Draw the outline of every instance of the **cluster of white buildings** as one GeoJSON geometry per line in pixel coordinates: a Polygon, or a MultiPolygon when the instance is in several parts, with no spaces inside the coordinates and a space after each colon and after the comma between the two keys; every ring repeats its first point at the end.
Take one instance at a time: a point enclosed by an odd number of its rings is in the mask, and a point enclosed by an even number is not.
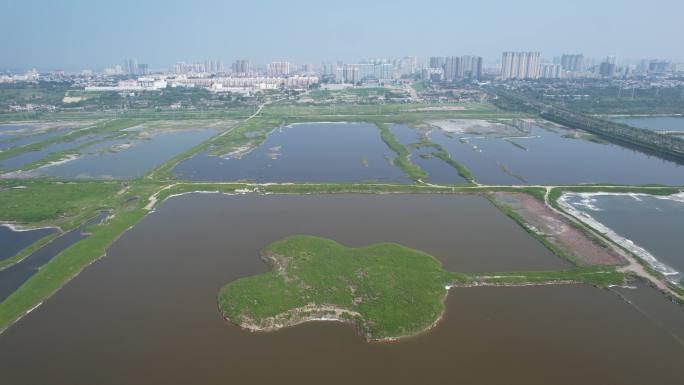
{"type": "Polygon", "coordinates": [[[369,59],[358,63],[328,62],[323,62],[320,71],[323,77],[328,83],[347,84],[356,84],[362,82],[378,82],[391,81],[395,80],[401,76],[414,74],[418,69],[418,58],[413,56],[407,56],[402,58],[390,59],[369,59]]]}
{"type": "Polygon", "coordinates": [[[33,69],[21,74],[6,75],[4,74],[0,75],[0,83],[11,83],[18,82],[33,81],[38,80],[39,74],[36,69],[33,69]]]}
{"type": "Polygon", "coordinates": [[[371,81],[390,81],[397,78],[397,72],[393,63],[365,63],[343,64],[339,63],[338,65],[324,65],[323,70],[323,75],[327,77],[335,83],[343,83],[354,84],[371,81]]]}
{"type": "Polygon", "coordinates": [[[290,63],[286,61],[275,61],[267,64],[267,72],[268,76],[272,77],[287,76],[290,74],[290,63]]]}
{"type": "Polygon", "coordinates": [[[446,57],[438,56],[429,57],[428,67],[422,70],[422,79],[452,81],[464,79],[471,79],[478,80],[482,77],[483,71],[483,58],[479,56],[450,56],[446,57]]]}
{"type": "Polygon", "coordinates": [[[629,77],[634,74],[643,75],[656,75],[677,72],[679,68],[674,64],[664,60],[643,60],[637,65],[632,64],[619,66],[615,56],[609,56],[599,63],[595,63],[593,59],[586,58],[581,54],[565,54],[554,58],[553,63],[541,63],[539,52],[503,52],[501,63],[500,80],[507,80],[513,79],[520,80],[575,78],[611,78],[617,76],[629,77]]]}
{"type": "Polygon", "coordinates": [[[104,68],[103,73],[104,75],[109,76],[123,75],[124,71],[122,66],[117,64],[115,67],[109,68],[104,68]]]}
{"type": "Polygon", "coordinates": [[[316,76],[301,76],[296,75],[292,76],[242,76],[234,77],[230,76],[224,77],[198,78],[179,76],[173,79],[169,79],[169,85],[173,87],[176,86],[201,87],[208,88],[215,91],[232,91],[238,89],[276,89],[281,87],[296,88],[307,88],[311,85],[319,83],[319,78],[316,76]]]}
{"type": "Polygon", "coordinates": [[[177,74],[200,73],[221,73],[225,72],[224,62],[216,60],[207,60],[203,62],[195,62],[191,63],[179,62],[175,63],[173,67],[173,73],[177,74]]]}
{"type": "Polygon", "coordinates": [[[554,60],[554,63],[541,63],[540,52],[504,52],[502,56],[500,77],[502,80],[517,79],[521,80],[528,79],[532,80],[537,79],[558,79],[563,78],[586,77],[591,75],[584,71],[585,66],[583,54],[565,54],[561,57],[554,60]]]}
{"type": "Polygon", "coordinates": [[[502,56],[501,67],[501,80],[516,79],[538,79],[540,72],[540,52],[504,52],[502,56]]]}
{"type": "Polygon", "coordinates": [[[168,82],[164,78],[141,77],[136,79],[127,79],[118,81],[117,86],[86,86],[85,91],[91,92],[114,91],[126,91],[130,92],[141,91],[154,91],[163,89],[168,86],[168,82]]]}

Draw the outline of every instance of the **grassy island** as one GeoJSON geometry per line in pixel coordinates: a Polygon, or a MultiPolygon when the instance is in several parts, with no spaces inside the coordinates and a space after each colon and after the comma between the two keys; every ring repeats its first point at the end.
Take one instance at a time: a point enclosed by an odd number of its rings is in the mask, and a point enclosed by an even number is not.
{"type": "Polygon", "coordinates": [[[555,272],[514,273],[477,275],[471,276],[444,270],[439,261],[429,254],[392,243],[382,243],[360,248],[350,248],[330,240],[312,236],[296,235],[271,244],[262,251],[261,257],[274,268],[268,273],[236,280],[223,287],[218,294],[219,308],[228,320],[250,331],[271,331],[313,320],[332,320],[353,323],[367,340],[390,340],[419,333],[430,328],[439,320],[444,310],[443,302],[450,286],[464,287],[475,286],[511,286],[581,282],[601,286],[623,282],[624,276],[611,268],[589,268],[555,272]]]}
{"type": "Polygon", "coordinates": [[[428,254],[392,243],[377,244],[361,248],[349,248],[333,241],[316,237],[299,235],[273,243],[262,251],[262,256],[274,269],[269,273],[237,280],[223,287],[219,294],[219,304],[224,316],[236,324],[251,330],[273,330],[315,319],[336,319],[342,321],[354,322],[367,339],[382,339],[414,334],[431,326],[443,312],[443,300],[447,293],[446,286],[456,278],[455,274],[445,271],[437,260],[428,254]]]}

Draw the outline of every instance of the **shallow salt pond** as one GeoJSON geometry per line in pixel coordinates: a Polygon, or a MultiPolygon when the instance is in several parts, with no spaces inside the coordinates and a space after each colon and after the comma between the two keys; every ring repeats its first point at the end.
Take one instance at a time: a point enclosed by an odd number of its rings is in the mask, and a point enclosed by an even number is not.
{"type": "Polygon", "coordinates": [[[29,144],[36,143],[48,139],[67,134],[73,130],[82,128],[92,122],[66,122],[57,124],[45,122],[34,122],[32,123],[0,124],[0,151],[29,144]]]}
{"type": "Polygon", "coordinates": [[[38,173],[55,177],[68,178],[127,179],[141,176],[148,172],[158,165],[185,151],[217,134],[219,130],[209,129],[193,130],[163,132],[152,135],[149,139],[127,138],[122,138],[110,140],[91,146],[83,150],[79,158],[65,163],[40,169],[38,173]]]}
{"type": "Polygon", "coordinates": [[[16,135],[9,133],[13,130],[9,130],[7,131],[0,131],[0,150],[6,150],[11,148],[25,145],[34,143],[61,135],[65,133],[65,132],[58,130],[52,130],[43,133],[30,135],[16,135]]]}
{"type": "MultiPolygon", "coordinates": [[[[430,332],[395,343],[365,343],[351,326],[328,322],[314,322],[273,333],[248,333],[223,320],[217,309],[216,292],[229,281],[269,271],[258,252],[268,244],[291,234],[310,234],[328,237],[351,247],[386,241],[396,242],[434,254],[450,270],[477,272],[556,269],[568,267],[481,196],[376,195],[322,195],[318,196],[193,194],[170,199],[113,244],[103,259],[99,260],[0,337],[0,370],[3,380],[12,384],[182,384],[269,383],[288,382],[306,384],[390,383],[394,384],[453,383],[455,377],[464,384],[574,384],[591,382],[618,384],[674,384],[684,378],[684,348],[668,331],[610,291],[581,285],[537,287],[452,289],[447,298],[445,318],[430,332]]],[[[669,320],[682,309],[663,303],[660,310],[669,320]]],[[[670,327],[682,329],[684,324],[674,322],[670,327]]]]}
{"type": "Polygon", "coordinates": [[[561,128],[546,129],[533,124],[526,124],[526,132],[514,136],[502,137],[494,135],[456,134],[449,136],[439,129],[433,129],[429,135],[432,141],[440,144],[450,153],[451,157],[468,168],[474,175],[478,182],[486,184],[568,184],[591,183],[630,184],[649,184],[684,185],[684,166],[679,164],[610,143],[597,143],[582,139],[571,138],[572,131],[561,128]]]}
{"type": "Polygon", "coordinates": [[[0,169],[10,170],[20,168],[28,164],[41,159],[51,154],[62,151],[73,149],[82,145],[90,141],[98,140],[99,137],[95,135],[85,135],[74,140],[55,143],[48,145],[37,151],[31,151],[25,152],[13,157],[2,160],[0,160],[0,169]]]}
{"type": "Polygon", "coordinates": [[[662,197],[640,194],[576,193],[566,193],[561,198],[561,203],[568,205],[578,213],[584,221],[608,234],[626,247],[642,257],[658,270],[668,275],[668,278],[683,288],[682,272],[684,272],[684,236],[684,194],[668,197],[662,197]]]}
{"type": "Polygon", "coordinates": [[[210,155],[206,152],[198,154],[178,165],[173,171],[180,179],[191,180],[224,181],[253,180],[259,182],[352,182],[371,181],[401,183],[411,182],[399,168],[391,164],[390,159],[397,156],[382,142],[379,129],[372,124],[362,123],[306,123],[280,127],[271,132],[263,143],[240,158],[224,158],[210,155]]]}

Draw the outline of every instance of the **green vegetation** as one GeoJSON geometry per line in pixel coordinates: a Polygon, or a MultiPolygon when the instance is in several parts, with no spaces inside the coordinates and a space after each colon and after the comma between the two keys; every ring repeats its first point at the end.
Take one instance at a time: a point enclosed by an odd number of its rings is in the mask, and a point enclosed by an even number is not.
{"type": "MultiPolygon", "coordinates": [[[[56,257],[0,305],[0,329],[5,328],[27,311],[57,290],[63,284],[72,278],[85,266],[101,256],[109,245],[159,203],[171,195],[199,191],[213,191],[227,193],[239,193],[245,191],[300,194],[319,193],[436,193],[440,194],[483,193],[495,191],[527,192],[543,200],[544,188],[530,187],[445,186],[412,184],[332,183],[317,184],[313,183],[296,184],[292,183],[273,184],[168,182],[164,183],[148,177],[138,179],[124,183],[99,181],[61,182],[41,179],[0,181],[0,220],[8,220],[26,223],[60,224],[63,229],[75,227],[100,210],[106,209],[111,211],[110,219],[99,225],[94,226],[89,230],[93,235],[71,246],[56,257]],[[149,200],[154,195],[157,200],[149,200]]],[[[606,188],[592,186],[570,187],[585,190],[622,190],[664,194],[676,192],[675,188],[652,186],[633,187],[621,186],[606,188]]],[[[455,283],[466,284],[474,279],[482,280],[482,277],[467,277],[457,274],[455,283]]],[[[577,281],[596,284],[584,278],[578,277],[577,281]]]]}
{"type": "Polygon", "coordinates": [[[613,268],[601,267],[584,267],[564,271],[482,274],[473,276],[445,271],[437,260],[428,254],[393,243],[382,243],[360,248],[349,248],[333,241],[313,236],[297,235],[271,244],[262,251],[261,256],[274,269],[266,274],[239,279],[224,286],[218,294],[219,307],[226,318],[250,330],[273,330],[318,318],[334,319],[354,323],[368,340],[390,339],[416,334],[429,328],[440,318],[444,308],[443,302],[448,286],[517,285],[584,283],[602,287],[624,283],[624,275],[613,268]]]}
{"type": "MultiPolygon", "coordinates": [[[[0,160],[8,159],[26,152],[34,151],[38,151],[50,145],[65,142],[71,142],[87,135],[100,135],[99,139],[87,142],[78,148],[93,144],[97,141],[119,133],[123,129],[133,126],[140,122],[136,120],[124,119],[116,119],[118,120],[103,121],[84,129],[70,131],[64,135],[54,137],[30,144],[10,148],[4,151],[0,152],[0,160]]],[[[70,152],[76,150],[68,150],[70,152]]]]}
{"type": "MultiPolygon", "coordinates": [[[[139,180],[126,190],[109,196],[102,194],[95,204],[89,204],[95,201],[95,195],[84,197],[77,195],[81,184],[87,189],[92,185],[117,185],[113,183],[97,182],[66,183],[39,181],[49,186],[38,186],[42,188],[55,190],[43,190],[56,192],[65,199],[69,199],[70,194],[75,194],[86,205],[78,213],[95,212],[94,207],[110,210],[111,214],[103,223],[91,226],[86,230],[90,233],[88,237],[72,245],[57,255],[6,299],[0,303],[0,330],[4,329],[57,290],[65,283],[74,277],[86,266],[104,255],[107,249],[121,234],[134,225],[149,212],[143,208],[149,196],[161,188],[157,183],[139,180]],[[65,190],[60,186],[74,184],[65,190]]],[[[44,205],[42,210],[37,211],[36,218],[52,219],[61,209],[60,202],[44,205]]],[[[86,219],[78,221],[73,219],[73,223],[82,223],[86,219]]],[[[65,201],[61,204],[72,205],[74,203],[65,201]]],[[[38,196],[32,195],[37,202],[38,196]]]]}
{"type": "Polygon", "coordinates": [[[529,115],[502,110],[491,104],[462,103],[456,105],[464,108],[459,110],[440,110],[441,107],[455,106],[446,104],[403,103],[397,104],[358,104],[354,103],[344,104],[324,104],[320,105],[292,104],[283,102],[266,106],[262,111],[260,116],[270,118],[287,119],[287,123],[319,121],[349,121],[399,123],[421,123],[428,120],[454,118],[500,119],[525,117],[529,115]]]}
{"type": "Polygon", "coordinates": [[[212,192],[232,194],[239,190],[246,190],[253,191],[253,187],[251,185],[242,183],[177,183],[179,184],[168,185],[158,191],[155,195],[158,203],[162,202],[170,196],[175,195],[197,192],[212,192]]]}
{"type": "MultiPolygon", "coordinates": [[[[183,119],[175,121],[163,120],[149,120],[122,118],[102,122],[83,129],[74,129],[62,135],[27,145],[14,147],[0,153],[0,160],[10,158],[27,152],[40,150],[57,143],[71,142],[86,135],[93,136],[89,140],[83,141],[80,145],[64,150],[51,153],[37,160],[21,166],[17,170],[31,170],[50,163],[64,159],[70,156],[79,156],[82,150],[102,142],[116,138],[126,137],[132,140],[146,138],[151,134],[159,132],[169,132],[175,130],[183,130],[201,128],[211,128],[221,130],[217,137],[219,137],[233,126],[235,122],[231,120],[219,119],[183,119]],[[122,130],[139,125],[143,128],[133,132],[122,130]]],[[[207,146],[206,142],[175,158],[181,160],[207,146]]],[[[175,166],[176,162],[166,162],[175,166]]],[[[158,173],[157,177],[162,176],[158,173]]]]}
{"type": "MultiPolygon", "coordinates": [[[[233,193],[237,190],[243,190],[264,193],[291,194],[361,193],[427,193],[450,194],[470,194],[496,192],[516,192],[527,193],[544,202],[546,189],[539,187],[494,186],[476,185],[443,185],[409,184],[361,183],[248,183],[196,182],[177,182],[170,185],[158,194],[159,201],[170,195],[191,192],[214,192],[233,193]]],[[[654,186],[655,187],[634,187],[635,191],[642,191],[646,193],[663,194],[667,191],[679,191],[675,188],[654,186]]],[[[610,188],[588,187],[582,187],[594,191],[609,191],[623,187],[610,188]]],[[[573,186],[551,189],[553,191],[573,188],[573,186]]]]}
{"type": "Polygon", "coordinates": [[[556,100],[569,108],[589,114],[680,114],[684,113],[684,105],[683,90],[681,86],[669,88],[664,87],[638,88],[631,88],[614,85],[606,87],[580,87],[570,84],[565,87],[552,87],[543,91],[544,96],[556,100]],[[572,97],[579,95],[582,97],[572,97]]]}
{"type": "Polygon", "coordinates": [[[130,211],[118,211],[115,217],[103,224],[92,226],[89,230],[91,235],[61,252],[43,267],[6,299],[0,303],[0,330],[6,327],[36,305],[57,291],[60,287],[78,274],[83,268],[103,255],[110,244],[126,230],[136,224],[147,212],[141,209],[130,211]]]}
{"type": "Polygon", "coordinates": [[[463,165],[451,158],[450,154],[446,150],[442,145],[432,142],[426,134],[422,132],[421,137],[421,141],[414,146],[419,147],[430,147],[435,150],[430,154],[436,157],[443,161],[451,166],[456,169],[460,176],[465,179],[469,183],[475,183],[475,179],[471,172],[463,165]]]}
{"type": "MultiPolygon", "coordinates": [[[[427,176],[424,171],[410,162],[408,149],[399,143],[388,128],[391,123],[418,125],[428,120],[444,118],[472,118],[491,119],[527,116],[523,113],[502,111],[489,104],[465,105],[465,110],[439,110],[440,104],[373,104],[314,105],[277,103],[266,107],[255,117],[240,123],[161,165],[144,177],[124,182],[96,181],[59,181],[47,179],[0,180],[0,220],[32,225],[57,225],[64,231],[74,228],[104,209],[112,213],[106,221],[89,229],[92,235],[68,248],[54,258],[0,305],[0,329],[4,328],[52,294],[90,263],[102,256],[111,243],[170,195],[196,191],[279,193],[305,194],[316,193],[485,193],[491,191],[507,191],[528,192],[543,201],[545,189],[535,187],[492,187],[473,185],[384,184],[380,183],[300,183],[296,184],[206,183],[179,182],[169,173],[177,163],[201,151],[207,150],[220,155],[244,151],[261,143],[272,129],[283,124],[324,121],[369,122],[377,125],[384,141],[397,155],[395,163],[414,180],[421,181],[427,176]]],[[[503,280],[538,283],[542,280],[573,281],[602,285],[593,275],[613,281],[609,273],[572,275],[581,271],[548,274],[543,278],[519,272],[513,275],[497,274],[498,278],[470,277],[460,274],[444,272],[436,261],[426,254],[399,246],[382,244],[370,247],[378,261],[386,250],[402,251],[398,256],[420,255],[421,267],[435,266],[437,270],[415,271],[406,268],[415,262],[405,258],[406,265],[374,266],[368,274],[377,274],[384,269],[391,275],[408,279],[386,287],[375,287],[376,279],[353,281],[366,286],[357,290],[394,290],[405,287],[419,290],[420,295],[408,297],[403,293],[390,299],[401,304],[413,303],[425,312],[403,315],[391,306],[389,299],[369,296],[366,301],[354,305],[354,310],[335,315],[356,323],[364,329],[364,334],[380,338],[415,333],[430,325],[441,313],[445,273],[449,284],[502,284],[503,280]],[[430,271],[438,278],[428,284],[425,280],[410,281],[419,274],[429,275],[430,271]],[[361,314],[362,307],[366,313],[360,319],[354,312],[361,314]]],[[[85,135],[94,135],[90,142],[120,134],[124,128],[161,120],[183,120],[184,125],[192,119],[216,119],[233,120],[245,118],[257,111],[253,103],[224,109],[165,111],[143,108],[98,112],[12,113],[0,116],[0,121],[46,117],[61,121],[79,120],[83,123],[97,122],[82,130],[0,153],[0,160],[29,151],[37,151],[51,144],[74,140],[85,135]]],[[[613,191],[642,189],[648,193],[674,193],[678,189],[653,186],[631,187],[619,186],[607,188],[584,186],[580,188],[613,191]]],[[[435,145],[433,154],[456,168],[466,180],[473,182],[472,175],[449,157],[444,149],[435,145]]],[[[47,236],[0,265],[0,269],[20,260],[53,239],[47,236]]],[[[342,292],[328,292],[324,290],[312,297],[318,300],[349,300],[342,292]]],[[[35,166],[66,154],[56,153],[29,166],[35,166]]],[[[362,249],[349,249],[336,245],[352,255],[362,249]]],[[[286,301],[295,300],[297,296],[285,296],[286,301]]],[[[291,316],[308,316],[302,312],[291,316]]],[[[339,268],[350,267],[342,263],[339,268]]]]}
{"type": "MultiPolygon", "coordinates": [[[[0,112],[10,111],[13,106],[25,106],[29,104],[44,110],[56,109],[61,112],[70,110],[89,111],[130,110],[150,110],[189,109],[193,110],[231,108],[241,107],[253,102],[252,98],[228,92],[215,93],[203,88],[173,87],[158,91],[141,91],[133,93],[112,91],[86,92],[78,85],[70,81],[56,82],[41,82],[34,83],[0,84],[0,112]]],[[[35,114],[31,112],[26,115],[35,114]]]]}
{"type": "MultiPolygon", "coordinates": [[[[181,161],[201,151],[209,149],[212,154],[222,156],[235,152],[240,153],[259,145],[273,128],[286,124],[323,121],[420,124],[427,120],[445,118],[493,118],[520,117],[521,115],[500,110],[489,104],[462,104],[463,110],[440,110],[441,104],[376,104],[311,105],[301,104],[276,103],[264,107],[257,117],[245,121],[207,141],[175,157],[157,168],[150,176],[155,179],[173,179],[170,170],[181,161]]],[[[27,145],[14,147],[0,153],[0,161],[28,152],[41,150],[52,144],[70,142],[88,135],[95,137],[74,148],[55,152],[23,166],[20,170],[28,170],[78,154],[81,149],[111,138],[121,133],[122,129],[141,124],[152,124],[156,121],[180,121],[180,125],[190,120],[227,119],[231,120],[244,118],[257,111],[255,106],[238,106],[227,109],[161,111],[138,109],[99,113],[87,112],[78,113],[60,111],[59,113],[6,114],[0,116],[0,121],[11,119],[48,118],[58,120],[70,120],[78,121],[87,118],[99,122],[86,129],[72,131],[66,134],[27,145]]],[[[421,169],[399,156],[397,165],[409,171],[412,178],[423,174],[421,169]]],[[[464,177],[470,174],[456,162],[448,160],[448,154],[440,154],[451,165],[458,168],[464,177]]]]}
{"type": "Polygon", "coordinates": [[[242,123],[234,127],[228,134],[214,138],[209,143],[212,148],[212,154],[217,155],[225,155],[233,152],[241,148],[252,148],[257,146],[265,140],[268,134],[274,129],[284,123],[284,119],[270,118],[256,118],[242,123]]]}
{"type": "Polygon", "coordinates": [[[278,126],[283,124],[283,120],[277,119],[269,119],[257,117],[237,124],[231,128],[226,130],[210,139],[172,158],[156,168],[149,174],[149,178],[158,180],[174,178],[171,171],[177,164],[185,160],[202,151],[209,150],[212,155],[221,156],[232,154],[237,156],[252,149],[257,146],[265,140],[269,132],[278,126]]]}
{"type": "Polygon", "coordinates": [[[500,163],[499,162],[499,167],[501,171],[515,178],[521,182],[523,183],[527,183],[527,179],[523,176],[512,171],[506,164],[500,163]]]}
{"type": "Polygon", "coordinates": [[[516,147],[522,150],[527,151],[527,148],[519,143],[511,139],[504,139],[516,147]]]}
{"type": "Polygon", "coordinates": [[[569,283],[580,283],[587,284],[599,287],[607,287],[611,285],[624,285],[625,281],[625,275],[617,271],[615,267],[597,266],[582,266],[570,270],[535,272],[512,272],[496,273],[472,277],[472,280],[482,285],[529,285],[538,284],[569,283]]]}
{"type": "Polygon", "coordinates": [[[56,233],[50,234],[42,238],[20,251],[15,255],[11,257],[0,260],[0,271],[19,262],[44,246],[62,234],[58,232],[56,233]]]}
{"type": "Polygon", "coordinates": [[[527,187],[529,188],[525,188],[521,189],[521,192],[524,192],[534,197],[541,202],[545,202],[546,196],[546,190],[545,188],[533,187],[527,187]]]}
{"type": "MultiPolygon", "coordinates": [[[[267,327],[273,318],[294,324],[310,315],[293,311],[311,304],[320,307],[327,305],[347,310],[368,339],[382,339],[414,334],[427,328],[437,320],[443,311],[443,300],[446,294],[445,286],[455,279],[453,275],[442,269],[439,262],[427,254],[395,244],[386,243],[360,248],[348,248],[333,241],[309,236],[294,236],[272,244],[262,251],[262,257],[273,266],[274,271],[258,276],[240,279],[222,288],[219,294],[219,305],[225,316],[237,324],[255,324],[259,327],[267,327]]],[[[334,316],[335,311],[317,311],[310,309],[319,316],[334,316]]]]}
{"type": "Polygon", "coordinates": [[[102,209],[106,204],[123,186],[122,182],[89,181],[71,182],[57,182],[44,179],[28,179],[24,180],[0,180],[0,221],[30,224],[35,226],[48,225],[61,226],[64,230],[76,227],[87,218],[94,216],[96,212],[102,209]]]}
{"type": "Polygon", "coordinates": [[[394,98],[402,99],[408,96],[404,89],[399,88],[381,87],[352,87],[339,90],[315,90],[306,95],[308,97],[316,101],[337,102],[352,102],[365,104],[370,103],[376,103],[382,100],[390,100],[394,98]]]}
{"type": "Polygon", "coordinates": [[[55,122],[70,121],[76,121],[104,119],[132,119],[148,121],[151,120],[185,120],[222,119],[233,120],[237,119],[241,120],[251,115],[255,111],[253,106],[244,106],[232,108],[203,110],[165,110],[161,111],[154,109],[118,110],[96,111],[84,111],[80,110],[72,111],[64,110],[56,112],[45,112],[41,111],[23,112],[16,112],[0,114],[0,122],[6,123],[10,122],[27,121],[51,121],[55,122]]]}
{"type": "MultiPolygon", "coordinates": [[[[158,169],[154,176],[170,178],[169,172],[177,163],[202,150],[209,149],[213,155],[222,156],[233,153],[239,154],[257,146],[264,141],[271,130],[281,125],[320,121],[365,122],[375,123],[380,129],[383,141],[398,155],[393,162],[415,181],[423,180],[427,175],[421,168],[409,161],[409,151],[396,140],[387,126],[390,123],[401,123],[418,124],[430,119],[450,117],[500,117],[498,110],[489,105],[466,105],[464,110],[436,111],[419,112],[419,108],[425,108],[425,104],[378,105],[361,105],[355,104],[336,106],[319,106],[284,104],[276,104],[264,107],[261,113],[256,117],[237,125],[226,134],[218,136],[176,157],[158,169]]],[[[437,156],[457,169],[466,180],[472,181],[473,177],[467,169],[449,157],[448,153],[439,145],[437,156]]]]}
{"type": "Polygon", "coordinates": [[[16,105],[34,104],[61,105],[64,96],[71,85],[69,82],[39,82],[35,84],[28,83],[24,84],[20,83],[12,84],[14,83],[0,84],[0,111],[6,110],[9,106],[16,105]]]}
{"type": "Polygon", "coordinates": [[[382,140],[386,143],[388,147],[398,155],[394,160],[394,163],[402,169],[409,177],[415,181],[421,181],[427,177],[427,173],[418,166],[412,163],[409,158],[410,154],[406,147],[399,143],[386,124],[376,123],[377,127],[380,128],[382,140]]]}

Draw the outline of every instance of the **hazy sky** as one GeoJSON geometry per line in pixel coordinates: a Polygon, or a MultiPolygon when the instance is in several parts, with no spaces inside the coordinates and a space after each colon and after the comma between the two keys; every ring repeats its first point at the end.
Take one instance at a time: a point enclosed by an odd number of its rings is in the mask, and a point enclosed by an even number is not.
{"type": "Polygon", "coordinates": [[[599,58],[611,54],[621,59],[652,58],[668,58],[684,62],[684,0],[542,0],[488,0],[484,1],[430,0],[409,1],[399,0],[282,1],[252,0],[233,1],[171,0],[162,1],[134,0],[0,0],[0,69],[27,68],[76,70],[86,68],[99,69],[119,63],[125,58],[132,57],[155,68],[165,68],[177,61],[216,59],[227,62],[242,57],[261,63],[283,58],[298,63],[319,63],[323,60],[356,60],[369,57],[382,57],[474,54],[484,56],[486,62],[494,64],[504,50],[538,50],[548,59],[565,52],[577,52],[599,58]]]}

